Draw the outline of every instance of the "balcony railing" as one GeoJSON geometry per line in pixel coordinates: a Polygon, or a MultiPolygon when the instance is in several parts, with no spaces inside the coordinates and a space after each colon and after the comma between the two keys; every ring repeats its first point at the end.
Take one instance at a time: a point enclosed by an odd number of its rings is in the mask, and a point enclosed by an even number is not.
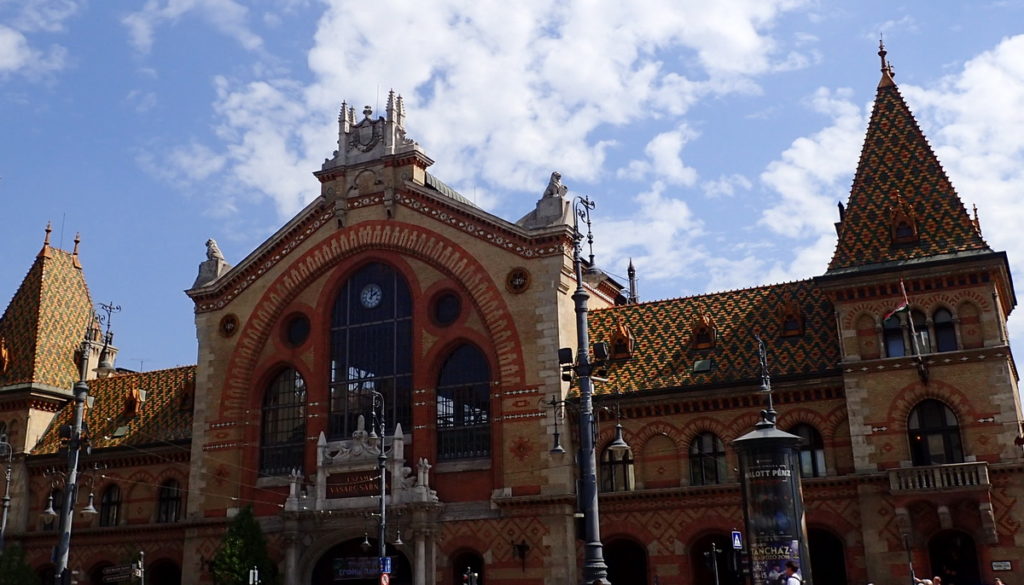
{"type": "Polygon", "coordinates": [[[979,488],[987,488],[990,484],[987,462],[971,462],[967,463],[927,466],[895,469],[889,471],[890,486],[892,493],[943,491],[979,488]]]}

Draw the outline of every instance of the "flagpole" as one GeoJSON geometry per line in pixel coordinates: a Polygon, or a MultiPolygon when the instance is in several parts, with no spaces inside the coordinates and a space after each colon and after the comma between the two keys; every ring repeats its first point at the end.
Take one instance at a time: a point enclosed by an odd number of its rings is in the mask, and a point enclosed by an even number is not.
{"type": "Polygon", "coordinates": [[[914,321],[913,312],[910,306],[909,299],[907,295],[903,278],[901,277],[900,282],[900,286],[906,308],[907,318],[911,334],[911,340],[918,371],[922,381],[927,384],[928,378],[928,373],[921,354],[914,321]]]}

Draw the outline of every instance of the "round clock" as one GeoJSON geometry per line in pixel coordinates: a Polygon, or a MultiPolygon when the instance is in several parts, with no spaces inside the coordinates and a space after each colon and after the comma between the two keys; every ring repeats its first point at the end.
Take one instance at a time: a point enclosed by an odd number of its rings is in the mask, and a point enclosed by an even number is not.
{"type": "Polygon", "coordinates": [[[366,308],[371,309],[377,307],[382,302],[383,292],[379,285],[375,283],[370,283],[363,288],[360,294],[360,303],[366,308]]]}

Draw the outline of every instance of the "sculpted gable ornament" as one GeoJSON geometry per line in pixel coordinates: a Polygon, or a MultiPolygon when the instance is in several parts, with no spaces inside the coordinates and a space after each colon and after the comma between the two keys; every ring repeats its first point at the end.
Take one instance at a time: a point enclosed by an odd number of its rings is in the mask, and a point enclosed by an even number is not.
{"type": "Polygon", "coordinates": [[[422,151],[417,143],[407,138],[404,127],[405,115],[405,105],[402,97],[390,90],[384,117],[373,118],[373,109],[368,105],[362,109],[363,118],[357,122],[354,108],[343,102],[339,116],[338,150],[334,151],[332,158],[324,160],[322,170],[377,160],[385,156],[422,151]]]}

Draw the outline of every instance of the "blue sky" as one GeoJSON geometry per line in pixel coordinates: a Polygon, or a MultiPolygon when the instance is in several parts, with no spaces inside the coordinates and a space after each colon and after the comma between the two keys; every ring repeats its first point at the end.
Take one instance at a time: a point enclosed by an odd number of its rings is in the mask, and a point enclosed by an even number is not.
{"type": "MultiPolygon", "coordinates": [[[[113,321],[120,367],[149,370],[196,362],[192,304],[182,291],[192,284],[208,238],[215,237],[230,262],[238,262],[319,192],[312,174],[335,147],[339,103],[380,108],[391,87],[406,97],[407,131],[437,162],[430,170],[485,209],[513,221],[531,209],[555,169],[571,190],[593,198],[596,262],[611,273],[623,275],[630,257],[638,267],[642,301],[811,277],[824,271],[835,243],[836,204],[848,195],[880,72],[876,45],[883,34],[898,83],[968,208],[976,203],[985,237],[994,248],[1007,251],[1019,286],[1024,265],[1024,240],[1016,236],[1024,216],[1024,1],[808,1],[794,0],[495,2],[485,0],[351,1],[119,0],[0,0],[0,212],[6,220],[0,238],[0,295],[7,304],[39,250],[47,221],[54,224],[53,243],[70,250],[76,232],[82,233],[81,255],[94,301],[121,305],[113,321]]],[[[1010,328],[1020,345],[1017,317],[1010,328]]]]}

